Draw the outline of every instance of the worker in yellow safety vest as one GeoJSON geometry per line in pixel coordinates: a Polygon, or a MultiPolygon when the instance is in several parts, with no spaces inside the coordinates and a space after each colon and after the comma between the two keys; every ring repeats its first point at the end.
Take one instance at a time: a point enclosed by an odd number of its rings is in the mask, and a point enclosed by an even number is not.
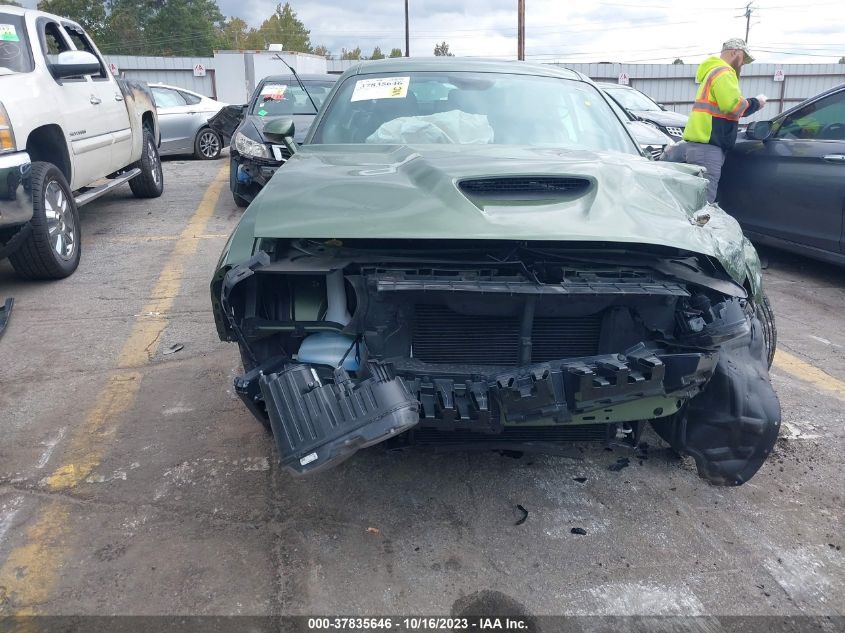
{"type": "Polygon", "coordinates": [[[702,166],[706,169],[705,176],[708,180],[707,199],[711,203],[715,201],[720,175],[726,152],[734,147],[740,118],[752,115],[765,105],[766,97],[762,95],[745,99],[740,90],[738,76],[743,65],[751,63],[753,59],[744,40],[737,38],[724,42],[720,57],[712,56],[700,64],[696,73],[696,82],[700,83],[693,108],[682,136],[686,142],[682,157],[668,158],[702,166]]]}

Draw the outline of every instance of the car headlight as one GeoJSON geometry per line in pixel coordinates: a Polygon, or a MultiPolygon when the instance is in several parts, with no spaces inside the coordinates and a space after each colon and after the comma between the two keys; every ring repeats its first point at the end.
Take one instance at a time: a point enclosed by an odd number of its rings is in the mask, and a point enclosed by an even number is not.
{"type": "Polygon", "coordinates": [[[234,141],[235,149],[242,155],[268,159],[272,157],[268,147],[264,144],[249,138],[238,131],[234,136],[234,141]]]}
{"type": "Polygon", "coordinates": [[[11,123],[6,110],[2,103],[0,103],[0,153],[16,150],[16,144],[14,134],[12,130],[11,123]]]}

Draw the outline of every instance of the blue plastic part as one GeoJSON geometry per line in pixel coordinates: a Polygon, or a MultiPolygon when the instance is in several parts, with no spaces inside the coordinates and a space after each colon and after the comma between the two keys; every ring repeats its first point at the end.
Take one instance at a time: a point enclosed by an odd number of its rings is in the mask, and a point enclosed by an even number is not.
{"type": "Polygon", "coordinates": [[[358,371],[360,364],[360,343],[356,344],[354,337],[335,332],[322,332],[308,335],[301,343],[297,356],[298,362],[308,364],[317,364],[338,367],[344,357],[342,368],[348,371],[358,371]]]}
{"type": "Polygon", "coordinates": [[[239,183],[248,184],[252,182],[252,179],[250,175],[245,169],[243,165],[238,165],[237,174],[237,179],[239,183]]]}

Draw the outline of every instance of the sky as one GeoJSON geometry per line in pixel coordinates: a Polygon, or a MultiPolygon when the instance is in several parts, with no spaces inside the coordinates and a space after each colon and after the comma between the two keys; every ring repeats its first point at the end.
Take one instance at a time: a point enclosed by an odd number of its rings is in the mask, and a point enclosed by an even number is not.
{"type": "MultiPolygon", "coordinates": [[[[745,36],[744,0],[526,0],[526,57],[529,61],[670,63],[679,56],[686,63],[695,63],[720,50],[723,40],[745,36]]],[[[791,63],[836,63],[845,53],[845,0],[754,0],[749,43],[758,62],[791,63]]],[[[430,56],[437,42],[446,41],[455,55],[515,58],[517,45],[517,0],[409,0],[411,56],[430,56]]],[[[395,46],[404,50],[404,0],[291,0],[292,7],[311,32],[312,45],[325,44],[333,54],[359,46],[367,57],[376,45],[386,53],[395,46]]],[[[217,0],[225,16],[237,15],[256,27],[274,10],[278,0],[217,0]]]]}

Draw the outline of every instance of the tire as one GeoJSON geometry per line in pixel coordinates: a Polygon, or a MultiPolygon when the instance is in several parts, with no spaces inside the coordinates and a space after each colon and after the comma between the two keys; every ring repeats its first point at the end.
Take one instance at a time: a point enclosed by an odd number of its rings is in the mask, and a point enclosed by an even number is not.
{"type": "Polygon", "coordinates": [[[33,216],[30,222],[31,233],[8,259],[19,276],[26,279],[59,279],[67,277],[77,269],[81,255],[81,237],[79,213],[69,185],[61,171],[53,164],[45,162],[33,162],[31,168],[31,180],[33,208],[33,216]]]}
{"type": "Polygon", "coordinates": [[[767,358],[767,366],[771,368],[776,350],[777,342],[777,332],[774,314],[767,295],[763,292],[762,301],[755,305],[756,314],[761,323],[762,327],[767,358]]]}
{"type": "Polygon", "coordinates": [[[237,194],[233,192],[233,199],[236,205],[241,208],[245,208],[249,205],[249,201],[248,201],[237,194]]]}
{"type": "Polygon", "coordinates": [[[197,135],[194,144],[194,155],[197,159],[204,160],[215,160],[220,157],[222,150],[222,139],[218,133],[210,128],[201,128],[197,135]]]}
{"type": "Polygon", "coordinates": [[[238,184],[237,177],[238,164],[234,159],[230,158],[230,189],[232,193],[235,204],[239,207],[244,208],[249,205],[249,201],[236,193],[238,184]]]}
{"type": "Polygon", "coordinates": [[[137,198],[156,198],[162,195],[164,186],[162,165],[152,132],[148,126],[143,127],[143,147],[141,159],[133,167],[141,168],[141,174],[130,180],[129,184],[132,192],[137,198]]]}

